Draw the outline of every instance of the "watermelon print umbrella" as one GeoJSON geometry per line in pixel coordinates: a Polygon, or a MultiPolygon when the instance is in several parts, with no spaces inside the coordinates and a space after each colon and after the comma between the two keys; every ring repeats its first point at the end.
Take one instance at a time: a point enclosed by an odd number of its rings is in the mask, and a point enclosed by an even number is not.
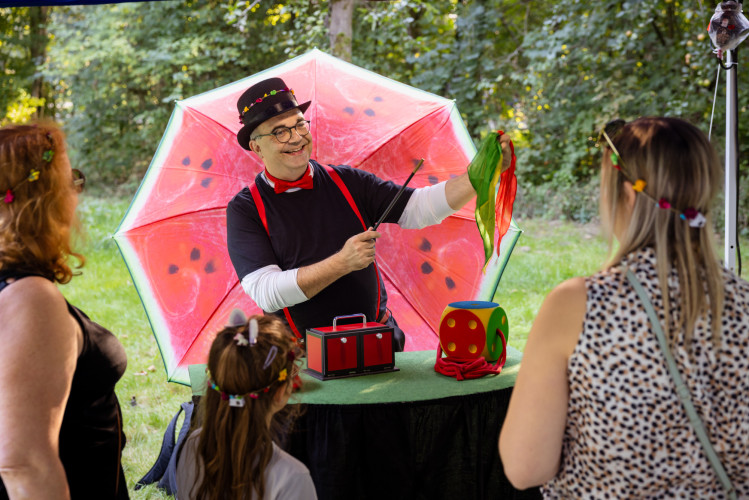
{"type": "MultiPolygon", "coordinates": [[[[420,157],[426,161],[410,184],[414,187],[434,184],[464,172],[476,152],[454,102],[399,83],[315,50],[258,74],[208,92],[177,102],[172,117],[139,189],[114,236],[132,276],[155,335],[170,381],[188,384],[187,365],[206,362],[211,341],[236,306],[251,314],[260,312],[255,303],[244,294],[227,253],[225,209],[229,201],[263,169],[260,159],[238,146],[235,133],[240,128],[235,101],[246,88],[268,77],[280,77],[295,91],[298,102],[313,101],[305,115],[311,122],[313,144],[312,157],[323,164],[346,164],[373,172],[383,178],[403,183],[420,157]]],[[[404,230],[392,224],[381,225],[377,259],[388,291],[389,306],[407,335],[406,350],[435,349],[438,343],[437,330],[442,311],[449,302],[477,298],[490,299],[520,231],[514,224],[502,241],[500,251],[483,274],[484,253],[470,204],[441,224],[420,230],[404,230]]]]}

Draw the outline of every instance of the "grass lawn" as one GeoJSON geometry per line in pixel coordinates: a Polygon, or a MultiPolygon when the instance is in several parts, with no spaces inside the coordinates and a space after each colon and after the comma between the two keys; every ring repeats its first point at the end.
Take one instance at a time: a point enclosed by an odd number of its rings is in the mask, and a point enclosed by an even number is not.
{"type": "MultiPolygon", "coordinates": [[[[87,262],[80,275],[61,288],[67,299],[85,311],[91,318],[112,330],[124,344],[128,357],[128,369],[116,389],[123,408],[125,428],[128,442],[124,452],[124,466],[133,499],[158,499],[171,498],[152,486],[135,492],[131,486],[149,470],[158,455],[164,430],[181,403],[190,399],[189,387],[167,382],[160,354],[144,311],[123,261],[111,236],[128,207],[129,199],[105,199],[82,195],[79,213],[86,235],[77,247],[87,256],[87,262]]],[[[601,267],[607,249],[594,225],[584,226],[554,221],[531,220],[518,222],[524,231],[517,244],[498,290],[496,298],[508,314],[510,325],[510,345],[520,350],[524,348],[528,331],[545,295],[558,283],[571,277],[590,273],[601,267]]],[[[749,248],[745,240],[743,248],[749,248]]]]}

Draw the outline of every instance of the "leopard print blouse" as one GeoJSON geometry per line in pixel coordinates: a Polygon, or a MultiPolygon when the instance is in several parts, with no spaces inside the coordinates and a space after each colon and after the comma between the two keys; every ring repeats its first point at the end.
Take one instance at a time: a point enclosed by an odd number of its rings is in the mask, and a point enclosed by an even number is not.
{"type": "MultiPolygon", "coordinates": [[[[710,499],[725,498],[724,492],[706,457],[682,407],[646,314],[622,267],[615,267],[586,278],[587,298],[586,315],[578,343],[568,363],[569,401],[560,470],[555,478],[541,488],[546,498],[671,498],[710,499]]],[[[710,317],[700,319],[695,326],[691,359],[685,348],[683,331],[677,338],[674,354],[681,373],[690,389],[694,405],[704,422],[711,440],[741,499],[749,496],[749,283],[724,270],[725,296],[720,347],[716,350],[711,342],[710,317]]],[[[647,291],[657,312],[662,310],[662,297],[656,274],[654,249],[647,248],[631,253],[623,263],[632,269],[647,291]]],[[[678,317],[676,271],[669,278],[672,315],[678,317]]]]}

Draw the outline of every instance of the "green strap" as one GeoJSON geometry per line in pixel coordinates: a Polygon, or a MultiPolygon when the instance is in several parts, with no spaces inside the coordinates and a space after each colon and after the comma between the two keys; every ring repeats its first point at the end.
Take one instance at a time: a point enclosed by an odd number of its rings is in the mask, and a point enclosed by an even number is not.
{"type": "Polygon", "coordinates": [[[627,268],[627,277],[640,299],[645,309],[657,338],[660,347],[666,360],[667,368],[676,387],[676,391],[699,440],[713,469],[726,492],[729,499],[737,499],[737,494],[721,462],[710,441],[703,423],[698,414],[692,402],[689,389],[682,378],[672,353],[669,348],[663,331],[652,304],[642,285],[631,270],[627,268]]]}

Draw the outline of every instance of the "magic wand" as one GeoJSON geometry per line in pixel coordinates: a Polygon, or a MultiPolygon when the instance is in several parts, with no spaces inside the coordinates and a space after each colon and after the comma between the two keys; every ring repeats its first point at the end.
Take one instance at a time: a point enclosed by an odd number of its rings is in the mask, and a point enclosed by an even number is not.
{"type": "Polygon", "coordinates": [[[376,230],[378,226],[382,223],[394,206],[402,194],[405,188],[411,180],[416,172],[420,169],[424,162],[424,158],[421,158],[416,166],[391,202],[383,214],[380,218],[374,225],[371,230],[376,230]]]}

